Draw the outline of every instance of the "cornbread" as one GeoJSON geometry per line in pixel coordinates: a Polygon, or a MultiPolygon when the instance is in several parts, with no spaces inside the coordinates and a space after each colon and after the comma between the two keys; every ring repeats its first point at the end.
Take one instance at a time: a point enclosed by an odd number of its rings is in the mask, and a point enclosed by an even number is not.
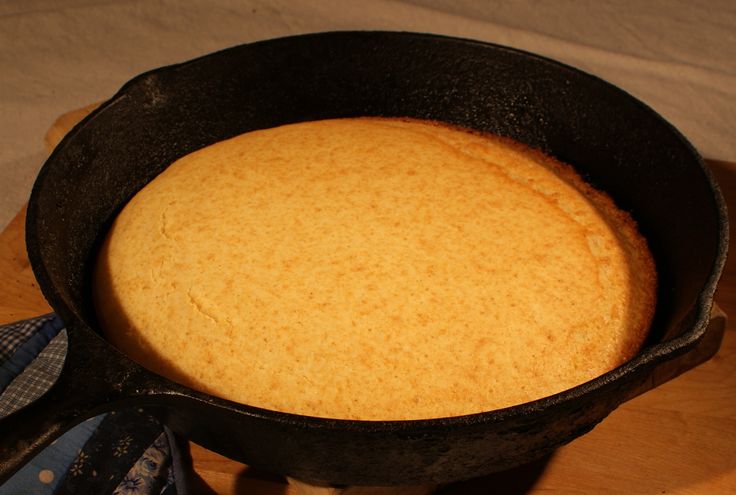
{"type": "Polygon", "coordinates": [[[512,141],[431,122],[405,119],[358,118],[309,122],[250,132],[181,157],[131,199],[115,220],[100,251],[94,276],[95,302],[102,330],[114,345],[150,369],[193,388],[234,401],[269,409],[322,417],[373,420],[415,419],[455,416],[506,407],[554,394],[594,378],[631,359],[643,342],[654,311],[656,278],[652,258],[632,219],[602,193],[587,185],[570,167],[512,141]]]}

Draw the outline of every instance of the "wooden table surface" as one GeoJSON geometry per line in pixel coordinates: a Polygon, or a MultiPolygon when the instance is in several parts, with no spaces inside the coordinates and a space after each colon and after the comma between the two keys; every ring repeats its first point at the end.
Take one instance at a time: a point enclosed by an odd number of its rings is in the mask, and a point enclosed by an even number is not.
{"type": "MultiPolygon", "coordinates": [[[[559,493],[576,494],[605,493],[630,494],[736,494],[736,325],[730,320],[721,349],[713,359],[675,379],[621,406],[591,432],[559,450],[546,460],[507,472],[443,488],[441,494],[524,494],[559,493]]],[[[37,315],[50,311],[37,286],[26,256],[23,236],[25,212],[21,211],[0,235],[0,324],[37,315]]],[[[256,471],[192,444],[192,457],[203,493],[277,495],[297,493],[281,476],[256,471]]],[[[727,314],[736,316],[736,264],[728,262],[715,300],[727,314]]],[[[732,211],[736,211],[736,163],[709,161],[732,211]]],[[[89,109],[63,116],[47,134],[47,145],[54,145],[66,130],[89,109]]]]}

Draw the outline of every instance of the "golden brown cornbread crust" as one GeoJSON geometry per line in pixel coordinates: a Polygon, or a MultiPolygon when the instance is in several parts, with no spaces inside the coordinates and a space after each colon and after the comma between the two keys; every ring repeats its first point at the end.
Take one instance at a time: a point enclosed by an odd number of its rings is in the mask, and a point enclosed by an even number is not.
{"type": "Polygon", "coordinates": [[[114,345],[149,368],[193,388],[249,405],[314,416],[371,420],[431,418],[467,414],[509,406],[556,393],[601,375],[632,357],[645,338],[655,308],[656,274],[650,253],[633,220],[606,195],[589,186],[568,166],[511,140],[431,122],[406,119],[359,118],[302,123],[244,134],[180,158],[132,199],[116,219],[101,249],[94,277],[96,309],[104,332],[114,345]]]}

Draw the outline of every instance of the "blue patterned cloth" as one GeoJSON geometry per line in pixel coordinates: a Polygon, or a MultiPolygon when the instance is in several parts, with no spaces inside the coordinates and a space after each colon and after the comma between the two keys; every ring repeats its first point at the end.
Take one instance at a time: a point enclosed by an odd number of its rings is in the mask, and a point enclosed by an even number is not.
{"type": "MultiPolygon", "coordinates": [[[[91,418],[73,428],[36,456],[0,488],[0,495],[69,495],[73,494],[118,495],[185,495],[187,491],[187,474],[190,467],[182,462],[189,445],[177,437],[143,409],[126,409],[91,418]]],[[[0,327],[0,431],[2,427],[2,418],[21,409],[43,395],[55,383],[63,366],[67,347],[67,334],[62,321],[54,313],[0,327]]]]}

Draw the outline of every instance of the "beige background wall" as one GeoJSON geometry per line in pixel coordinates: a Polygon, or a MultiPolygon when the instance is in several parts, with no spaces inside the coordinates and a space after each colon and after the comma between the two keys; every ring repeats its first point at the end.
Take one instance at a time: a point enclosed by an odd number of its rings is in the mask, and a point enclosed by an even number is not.
{"type": "Polygon", "coordinates": [[[0,225],[4,226],[28,198],[33,179],[45,158],[41,140],[50,123],[62,112],[110,97],[126,80],[147,69],[185,60],[222,48],[251,41],[306,32],[351,29],[382,29],[432,32],[491,41],[533,51],[573,65],[605,78],[645,101],[677,126],[706,157],[736,161],[736,2],[731,0],[703,1],[544,1],[518,0],[507,2],[472,0],[325,0],[215,1],[71,0],[4,0],[0,5],[0,225]]]}

